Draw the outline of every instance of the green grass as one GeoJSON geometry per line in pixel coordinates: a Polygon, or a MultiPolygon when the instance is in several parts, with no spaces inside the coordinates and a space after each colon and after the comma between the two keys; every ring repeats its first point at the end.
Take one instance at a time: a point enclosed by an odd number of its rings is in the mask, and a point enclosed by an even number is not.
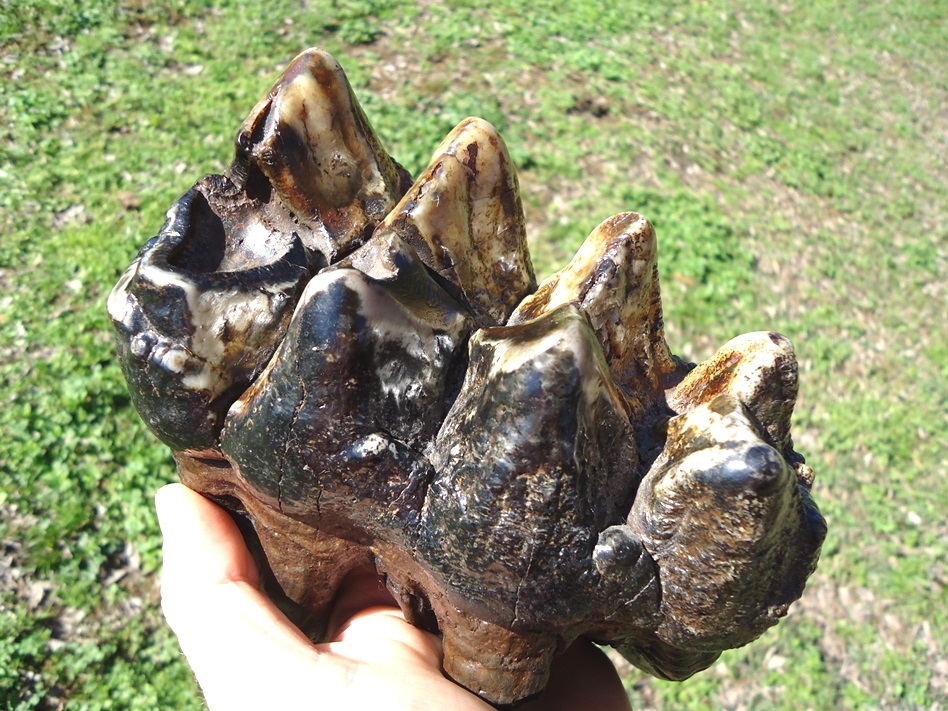
{"type": "Polygon", "coordinates": [[[453,2],[403,7],[393,1],[270,3],[15,0],[0,5],[0,673],[1,708],[200,708],[200,699],[158,610],[155,587],[161,549],[150,496],[174,475],[171,460],[134,415],[113,354],[103,298],[138,248],[161,224],[166,207],[201,175],[226,167],[236,127],[288,60],[305,46],[320,45],[340,58],[367,113],[391,153],[416,175],[446,132],[468,114],[482,115],[500,128],[518,165],[534,259],[544,274],[563,264],[597,223],[618,210],[639,209],[657,226],[669,343],[676,352],[699,360],[739,332],[776,329],[793,339],[801,365],[801,395],[794,423],[795,440],[818,474],[815,496],[831,526],[819,571],[787,620],[745,649],[725,653],[719,665],[681,685],[627,672],[632,701],[641,708],[931,708],[948,704],[948,447],[948,322],[948,166],[948,49],[948,11],[940,2],[828,2],[782,5],[717,0],[669,3],[453,2]]]}

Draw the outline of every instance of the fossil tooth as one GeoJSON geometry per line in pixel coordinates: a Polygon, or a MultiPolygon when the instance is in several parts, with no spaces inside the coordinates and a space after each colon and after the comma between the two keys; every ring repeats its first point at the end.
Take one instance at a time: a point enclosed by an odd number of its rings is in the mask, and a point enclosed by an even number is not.
{"type": "Polygon", "coordinates": [[[569,265],[537,287],[526,245],[516,173],[498,132],[481,119],[466,119],[445,139],[416,183],[381,148],[336,60],[318,49],[298,56],[242,125],[228,174],[205,177],[173,205],[158,236],[147,242],[107,299],[120,359],[136,406],[151,429],[172,449],[183,482],[232,511],[260,567],[265,592],[314,640],[325,640],[331,607],[349,572],[379,572],[409,622],[442,636],[445,674],[492,704],[511,707],[544,689],[553,657],[580,636],[613,646],[640,668],[667,679],[683,679],[713,663],[724,649],[749,642],[784,615],[814,569],[827,527],[810,495],[813,473],[794,449],[789,426],[797,391],[796,357],[788,340],[772,332],[740,335],[696,368],[675,357],[665,343],[654,229],[633,211],[608,218],[595,228],[569,265]]]}
{"type": "Polygon", "coordinates": [[[614,378],[628,390],[660,390],[667,387],[670,379],[680,379],[685,369],[682,363],[671,354],[664,339],[664,328],[659,287],[655,231],[647,219],[633,211],[607,218],[589,236],[569,264],[544,282],[534,294],[524,299],[510,319],[511,324],[524,322],[567,303],[577,303],[590,320],[614,378]]]}
{"type": "Polygon", "coordinates": [[[472,339],[467,377],[436,439],[432,460],[437,472],[423,513],[421,546],[443,576],[446,584],[470,601],[484,605],[501,623],[540,626],[569,614],[580,614],[577,599],[565,593],[560,601],[547,599],[544,580],[552,578],[584,588],[597,577],[591,556],[599,533],[608,526],[622,521],[632,502],[641,471],[631,427],[623,404],[585,317],[574,306],[568,305],[523,325],[480,330],[472,339]],[[511,587],[505,581],[520,581],[511,587]]]}
{"type": "Polygon", "coordinates": [[[265,99],[251,113],[236,137],[237,156],[226,176],[206,176],[173,206],[157,239],[148,243],[111,293],[107,308],[118,331],[123,369],[142,417],[159,438],[175,450],[215,450],[226,409],[260,372],[277,346],[306,280],[317,269],[358,246],[393,207],[410,182],[408,174],[385,153],[366,120],[339,65],[325,52],[313,50],[299,54],[265,99]],[[151,391],[165,393],[163,402],[147,396],[151,391]]]}
{"type": "Polygon", "coordinates": [[[625,394],[639,446],[645,459],[652,460],[661,448],[664,434],[661,424],[670,412],[665,402],[665,391],[683,378],[689,367],[671,353],[665,341],[657,262],[657,253],[654,229],[647,219],[633,211],[607,218],[590,234],[567,266],[543,282],[534,294],[525,298],[510,318],[509,324],[521,323],[569,303],[574,303],[584,312],[593,328],[613,378],[625,394]]]}
{"type": "Polygon", "coordinates": [[[228,462],[218,452],[196,456],[182,452],[173,452],[183,484],[200,492],[231,511],[255,559],[261,578],[261,587],[287,616],[313,639],[325,639],[331,606],[346,576],[354,570],[374,568],[375,562],[369,549],[350,540],[336,537],[295,520],[259,497],[254,490],[238,477],[228,462]]]}
{"type": "Polygon", "coordinates": [[[388,528],[401,530],[418,517],[431,469],[421,452],[444,415],[444,392],[450,385],[458,347],[465,342],[472,325],[459,306],[433,282],[413,251],[394,236],[387,240],[373,240],[350,259],[317,275],[308,284],[278,353],[264,373],[232,407],[221,439],[223,450],[235,464],[239,473],[260,495],[283,511],[324,530],[335,530],[339,519],[365,521],[366,529],[379,536],[388,528]],[[363,265],[374,277],[348,265],[363,265]]]}
{"type": "Polygon", "coordinates": [[[698,650],[688,647],[679,647],[666,643],[653,633],[638,636],[631,641],[619,641],[611,643],[627,660],[639,668],[659,678],[675,681],[682,681],[711,666],[721,655],[720,650],[708,651],[698,650]]]}
{"type": "MultiPolygon", "coordinates": [[[[593,553],[602,530],[622,520],[631,503],[640,470],[631,425],[586,317],[571,303],[521,325],[480,330],[472,339],[467,377],[433,447],[432,462],[437,472],[426,500],[416,556],[424,561],[449,598],[449,606],[476,612],[480,618],[522,634],[541,633],[570,642],[584,622],[620,612],[604,594],[618,586],[601,582],[603,566],[594,564],[593,553]],[[550,581],[555,581],[558,595],[550,597],[550,581]]],[[[465,642],[453,639],[460,633],[444,624],[446,669],[460,683],[471,689],[489,684],[514,663],[499,649],[490,660],[454,660],[454,645],[493,645],[483,628],[463,626],[465,642]]],[[[610,572],[623,581],[622,589],[653,580],[631,566],[615,565],[610,572]]],[[[546,669],[520,669],[522,677],[545,678],[546,669]]],[[[640,619],[649,615],[645,597],[638,608],[627,611],[640,619]]]]}
{"type": "Polygon", "coordinates": [[[805,580],[814,569],[826,526],[782,454],[764,440],[765,435],[740,400],[730,393],[723,393],[669,421],[666,448],[643,481],[628,523],[658,564],[662,585],[663,622],[656,632],[668,644],[705,651],[735,647],[751,641],[785,614],[790,603],[800,596],[805,580]]]}
{"type": "Polygon", "coordinates": [[[797,393],[797,365],[792,345],[787,338],[772,332],[760,332],[741,335],[726,343],[711,358],[697,366],[669,393],[668,403],[677,413],[708,402],[722,393],[729,392],[743,403],[762,428],[770,442],[783,453],[791,453],[790,420],[797,393]]]}
{"type": "Polygon", "coordinates": [[[297,235],[265,224],[255,203],[233,204],[227,199],[236,188],[223,176],[208,176],[174,204],[159,235],[147,243],[108,296],[107,307],[115,328],[122,367],[137,409],[154,433],[174,450],[214,450],[226,409],[266,364],[280,340],[309,271],[307,255],[297,235]]]}

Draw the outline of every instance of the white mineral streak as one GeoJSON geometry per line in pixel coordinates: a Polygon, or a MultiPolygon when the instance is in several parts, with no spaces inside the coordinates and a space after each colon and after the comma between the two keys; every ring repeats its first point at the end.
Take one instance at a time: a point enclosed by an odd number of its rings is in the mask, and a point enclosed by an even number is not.
{"type": "Polygon", "coordinates": [[[493,354],[486,381],[491,382],[500,375],[515,372],[529,365],[541,374],[556,372],[555,362],[562,361],[563,353],[569,353],[573,360],[573,366],[579,373],[578,378],[582,387],[582,395],[585,402],[594,402],[599,396],[604,386],[618,412],[623,412],[624,408],[599,350],[594,344],[594,339],[585,321],[577,310],[568,315],[559,317],[559,323],[538,338],[527,340],[520,334],[510,337],[496,339],[485,337],[481,331],[473,337],[478,343],[489,340],[493,350],[493,354]]]}
{"type": "Polygon", "coordinates": [[[265,264],[268,259],[272,258],[272,247],[267,248],[273,237],[273,233],[265,224],[258,220],[255,220],[249,224],[243,233],[241,248],[244,254],[242,255],[250,264],[265,264]]]}
{"type": "Polygon", "coordinates": [[[652,358],[653,340],[661,338],[656,320],[658,312],[651,314],[653,286],[652,272],[655,256],[654,231],[649,221],[637,213],[627,212],[610,218],[601,223],[587,238],[575,256],[565,268],[542,283],[535,293],[524,300],[511,317],[509,323],[513,324],[536,318],[569,303],[574,303],[585,312],[610,365],[635,357],[639,360],[652,358]],[[627,327],[631,322],[640,330],[634,334],[629,333],[627,327]]]}
{"type": "Polygon", "coordinates": [[[366,458],[375,457],[382,453],[389,446],[390,442],[387,438],[378,433],[372,433],[355,442],[352,449],[355,456],[366,458]]]}
{"type": "MultiPolygon", "coordinates": [[[[330,289],[334,283],[341,283],[345,289],[358,297],[359,311],[371,333],[370,342],[395,344],[402,355],[397,360],[379,362],[378,379],[384,395],[393,398],[400,407],[403,399],[415,399],[425,393],[436,391],[439,384],[435,382],[442,370],[444,357],[450,350],[441,334],[436,333],[431,324],[391,297],[387,290],[356,269],[335,268],[321,273],[311,280],[304,291],[297,308],[301,309],[330,289]],[[406,371],[404,366],[410,363],[414,365],[406,371]]],[[[464,317],[457,313],[454,318],[437,325],[447,327],[446,338],[453,342],[459,338],[464,325],[464,317]]]]}
{"type": "Polygon", "coordinates": [[[184,373],[186,368],[194,361],[193,355],[179,344],[169,341],[168,339],[162,338],[152,349],[149,358],[153,362],[166,371],[178,374],[184,373]]]}
{"type": "Polygon", "coordinates": [[[134,323],[134,316],[136,305],[134,299],[129,295],[128,288],[137,272],[139,267],[140,259],[136,258],[124,272],[109,294],[107,301],[107,310],[111,318],[115,323],[119,323],[128,331],[132,330],[134,323]]]}
{"type": "Polygon", "coordinates": [[[194,334],[182,343],[165,336],[159,337],[149,356],[150,360],[166,371],[184,375],[181,382],[189,389],[207,391],[213,399],[233,383],[234,357],[240,357],[239,346],[257,342],[272,325],[274,297],[292,290],[296,281],[267,285],[257,292],[249,293],[236,290],[202,290],[184,275],[151,263],[147,255],[129,267],[108,298],[108,310],[113,319],[129,328],[137,305],[126,289],[134,277],[161,287],[176,287],[182,290],[194,334]]]}

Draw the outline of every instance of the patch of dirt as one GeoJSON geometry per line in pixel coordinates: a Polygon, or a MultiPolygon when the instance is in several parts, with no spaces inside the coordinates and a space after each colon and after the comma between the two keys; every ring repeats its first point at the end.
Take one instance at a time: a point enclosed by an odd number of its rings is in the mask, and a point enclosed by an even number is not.
{"type": "MultiPolygon", "coordinates": [[[[47,581],[35,579],[29,570],[23,568],[22,544],[14,537],[10,539],[0,539],[0,596],[4,593],[12,593],[17,602],[25,606],[26,610],[32,612],[43,608],[48,601],[49,592],[53,589],[53,584],[47,581]]],[[[0,506],[0,517],[9,531],[25,530],[38,522],[33,516],[22,512],[14,505],[0,506]]]]}
{"type": "Polygon", "coordinates": [[[101,605],[92,617],[82,610],[62,605],[54,582],[35,577],[35,571],[24,566],[23,535],[17,534],[39,525],[37,518],[21,511],[14,505],[0,506],[0,517],[13,537],[0,540],[0,597],[11,593],[14,600],[37,619],[43,619],[53,634],[47,645],[50,652],[56,652],[73,643],[101,639],[126,625],[131,617],[141,614],[146,608],[157,609],[160,597],[157,578],[143,573],[139,554],[131,542],[127,542],[121,554],[111,557],[98,573],[103,590],[118,583],[125,591],[113,605],[101,605]]]}
{"type": "Polygon", "coordinates": [[[881,598],[869,587],[836,585],[828,576],[817,573],[808,586],[806,595],[792,607],[791,614],[824,621],[819,646],[826,664],[836,670],[840,677],[868,694],[872,694],[876,686],[873,678],[866,678],[876,670],[862,666],[854,659],[849,644],[835,631],[838,625],[847,623],[874,629],[873,648],[886,649],[904,657],[916,657],[917,665],[930,671],[929,689],[938,696],[948,699],[948,661],[945,656],[944,640],[935,639],[929,622],[908,625],[899,611],[899,601],[881,598]],[[922,658],[917,658],[920,649],[924,650],[922,658]]]}

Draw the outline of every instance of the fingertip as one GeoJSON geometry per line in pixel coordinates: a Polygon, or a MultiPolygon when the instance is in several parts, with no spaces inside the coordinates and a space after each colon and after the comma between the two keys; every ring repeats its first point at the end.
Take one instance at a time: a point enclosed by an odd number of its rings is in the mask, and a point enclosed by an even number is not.
{"type": "Polygon", "coordinates": [[[182,484],[178,483],[171,483],[163,486],[157,490],[154,497],[155,507],[159,525],[164,534],[166,526],[174,523],[174,518],[170,515],[170,511],[176,509],[183,496],[186,497],[188,492],[194,493],[182,484]]]}
{"type": "Polygon", "coordinates": [[[221,522],[225,519],[229,521],[229,516],[218,506],[199,493],[180,483],[170,483],[159,488],[154,497],[156,512],[163,535],[185,532],[199,522],[204,529],[209,522],[212,528],[222,525],[226,528],[227,524],[221,522]]]}
{"type": "Polygon", "coordinates": [[[256,586],[260,583],[256,565],[236,524],[229,513],[200,494],[181,484],[168,484],[155,493],[155,506],[163,538],[163,551],[165,575],[187,575],[193,584],[214,584],[222,582],[241,581],[256,586]]]}

